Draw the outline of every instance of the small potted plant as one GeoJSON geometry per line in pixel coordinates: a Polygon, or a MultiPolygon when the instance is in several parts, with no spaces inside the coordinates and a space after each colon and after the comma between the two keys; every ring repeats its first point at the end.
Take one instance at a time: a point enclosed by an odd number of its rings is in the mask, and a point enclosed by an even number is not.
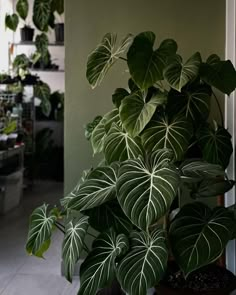
{"type": "MultiPolygon", "coordinates": [[[[80,268],[80,284],[79,295],[114,294],[145,295],[149,288],[157,286],[157,291],[160,295],[160,288],[165,287],[163,294],[185,294],[185,283],[176,291],[174,285],[165,284],[170,268],[168,261],[171,257],[178,266],[178,271],[184,282],[198,271],[202,274],[195,277],[202,279],[207,266],[217,268],[213,263],[220,257],[229,241],[235,238],[235,219],[233,209],[219,206],[212,209],[203,201],[207,197],[216,197],[228,191],[234,186],[235,182],[227,177],[225,169],[228,165],[233,150],[230,133],[224,128],[223,115],[219,124],[209,118],[211,99],[218,99],[214,93],[214,88],[229,95],[236,88],[236,71],[230,61],[223,61],[215,54],[203,61],[198,51],[185,61],[178,53],[177,43],[170,38],[160,42],[158,47],[154,49],[155,35],[151,32],[144,32],[133,38],[130,34],[119,43],[115,34],[106,34],[101,42],[89,56],[87,67],[87,78],[93,89],[100,84],[110,67],[119,60],[129,68],[128,87],[116,89],[112,97],[113,109],[102,117],[89,124],[86,136],[90,139],[94,154],[103,153],[103,162],[96,167],[85,172],[74,190],[67,196],[63,198],[59,208],[51,207],[47,204],[35,209],[30,218],[29,232],[26,248],[28,253],[41,257],[50,244],[50,240],[55,227],[63,233],[62,256],[66,278],[72,282],[75,266],[84,251],[88,253],[80,268]],[[180,208],[178,204],[187,192],[192,197],[193,201],[180,208]],[[91,249],[85,241],[87,235],[94,239],[91,249]],[[176,216],[172,212],[177,205],[179,211],[176,216]],[[123,55],[128,48],[127,57],[123,55]],[[93,229],[98,232],[94,237],[93,229]]],[[[218,294],[228,294],[235,287],[235,278],[233,274],[225,286],[218,285],[218,294]]],[[[191,287],[188,294],[203,294],[202,289],[197,293],[191,287]]],[[[216,291],[211,284],[207,284],[207,292],[216,291]]]]}
{"type": "Polygon", "coordinates": [[[64,13],[64,0],[53,0],[51,6],[52,12],[54,16],[56,22],[54,24],[55,35],[55,39],[56,43],[64,43],[64,23],[62,20],[62,16],[64,13]]]}

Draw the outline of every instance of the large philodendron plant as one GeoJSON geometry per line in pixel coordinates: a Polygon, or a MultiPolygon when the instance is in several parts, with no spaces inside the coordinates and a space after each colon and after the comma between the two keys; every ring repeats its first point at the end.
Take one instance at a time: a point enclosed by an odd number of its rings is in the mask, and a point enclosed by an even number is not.
{"type": "Polygon", "coordinates": [[[98,167],[85,172],[76,188],[62,200],[62,208],[51,208],[46,203],[34,211],[31,216],[28,239],[26,248],[29,253],[41,257],[48,248],[54,228],[59,228],[64,234],[62,253],[67,280],[72,281],[75,266],[84,250],[89,252],[80,269],[80,286],[79,295],[93,295],[116,279],[128,295],[147,295],[147,289],[158,284],[166,271],[169,252],[173,256],[186,277],[193,271],[217,260],[227,244],[235,236],[235,224],[233,211],[223,207],[209,208],[204,202],[204,198],[220,196],[233,187],[235,181],[229,180],[225,172],[233,150],[230,135],[223,125],[223,118],[220,124],[208,119],[210,110],[211,98],[217,99],[213,92],[215,88],[228,95],[236,88],[236,73],[231,61],[223,61],[216,55],[212,55],[204,62],[199,52],[194,53],[189,59],[185,60],[177,53],[177,43],[171,39],[165,40],[154,50],[155,36],[152,32],[145,32],[133,37],[129,35],[119,44],[115,34],[106,34],[95,50],[89,55],[87,69],[87,78],[93,89],[99,85],[112,65],[119,61],[128,65],[130,75],[127,88],[117,88],[112,97],[114,108],[102,117],[96,117],[95,121],[89,124],[86,135],[91,142],[94,154],[103,153],[105,159],[98,167]],[[169,218],[178,201],[187,190],[194,201],[182,207],[174,219],[169,218]],[[91,233],[91,227],[100,233],[94,241],[90,250],[85,242],[85,237],[91,233]],[[127,50],[127,57],[123,56],[127,50]]]}

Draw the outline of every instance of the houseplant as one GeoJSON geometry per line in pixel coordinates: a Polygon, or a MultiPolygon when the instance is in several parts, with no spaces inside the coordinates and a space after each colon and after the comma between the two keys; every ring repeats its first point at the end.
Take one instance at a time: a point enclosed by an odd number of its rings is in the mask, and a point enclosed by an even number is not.
{"type": "Polygon", "coordinates": [[[5,26],[14,31],[16,31],[17,27],[18,27],[19,21],[21,18],[23,20],[25,24],[23,28],[20,29],[21,37],[21,42],[31,42],[33,41],[34,33],[34,29],[29,26],[26,22],[26,20],[28,16],[29,9],[29,5],[28,0],[18,0],[16,4],[16,12],[11,15],[6,15],[5,20],[5,26]]]}
{"type": "Polygon", "coordinates": [[[55,24],[54,22],[55,37],[56,43],[64,43],[64,22],[63,22],[61,17],[64,13],[64,0],[52,0],[51,8],[54,16],[55,24]]]}
{"type": "Polygon", "coordinates": [[[64,235],[62,254],[67,280],[72,281],[75,265],[84,250],[88,254],[80,269],[80,286],[79,295],[93,295],[116,280],[128,295],[147,295],[147,289],[158,284],[166,273],[168,256],[173,256],[185,277],[218,259],[227,244],[235,236],[235,225],[234,214],[229,208],[219,207],[211,209],[204,203],[204,197],[214,197],[231,189],[234,184],[234,180],[229,180],[224,171],[229,162],[232,151],[231,136],[221,123],[208,121],[211,97],[215,98],[213,87],[229,95],[236,87],[236,73],[231,61],[221,61],[217,55],[212,55],[203,62],[200,53],[194,53],[185,63],[177,52],[177,43],[170,39],[165,40],[154,50],[155,35],[151,32],[144,32],[134,38],[129,35],[118,45],[116,35],[112,34],[105,35],[101,43],[89,56],[87,68],[87,78],[93,88],[99,85],[110,67],[119,60],[128,64],[130,76],[127,89],[117,88],[112,97],[114,108],[95,123],[90,125],[86,135],[90,138],[94,153],[104,153],[104,160],[97,168],[86,171],[75,189],[61,201],[62,207],[49,209],[49,205],[45,204],[34,210],[31,216],[28,238],[26,248],[28,253],[41,257],[48,248],[54,228],[61,230],[64,235]],[[188,189],[191,196],[197,200],[181,208],[173,220],[169,218],[174,200],[182,198],[184,189],[188,189]],[[85,242],[85,236],[91,235],[91,228],[101,232],[94,241],[90,250],[85,242]],[[127,59],[123,56],[128,47],[127,59]]]}

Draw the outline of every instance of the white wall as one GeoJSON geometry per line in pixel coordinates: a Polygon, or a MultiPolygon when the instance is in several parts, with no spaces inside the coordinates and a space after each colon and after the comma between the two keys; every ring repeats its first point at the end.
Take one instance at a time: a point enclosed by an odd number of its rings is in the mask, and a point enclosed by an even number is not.
{"type": "Polygon", "coordinates": [[[134,34],[147,30],[152,30],[156,33],[158,42],[165,38],[172,37],[178,42],[181,54],[186,57],[199,50],[204,57],[214,52],[224,57],[225,32],[225,0],[219,0],[126,0],[113,1],[109,0],[100,0],[95,4],[95,0],[68,0],[66,4],[66,79],[65,142],[65,188],[66,192],[70,191],[80,177],[81,171],[91,166],[93,162],[91,147],[84,137],[83,125],[93,119],[96,115],[105,113],[111,106],[111,96],[115,88],[124,86],[128,77],[124,67],[118,65],[110,72],[102,85],[98,88],[92,91],[85,78],[87,56],[106,32],[117,32],[120,38],[130,32],[134,34]]]}

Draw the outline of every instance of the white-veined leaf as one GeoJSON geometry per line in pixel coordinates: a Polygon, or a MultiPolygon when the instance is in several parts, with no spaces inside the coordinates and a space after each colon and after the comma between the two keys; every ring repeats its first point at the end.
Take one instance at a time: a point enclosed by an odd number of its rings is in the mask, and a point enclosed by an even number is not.
{"type": "Polygon", "coordinates": [[[157,107],[167,102],[167,94],[157,90],[158,91],[154,92],[150,100],[146,101],[146,97],[143,97],[143,93],[140,91],[134,93],[128,96],[122,100],[120,108],[120,117],[123,125],[126,130],[130,135],[130,136],[134,137],[138,136],[145,127],[148,124],[156,110],[157,107]]]}
{"type": "Polygon", "coordinates": [[[153,50],[155,39],[155,33],[148,31],[139,34],[135,38],[127,54],[128,64],[130,73],[132,78],[135,82],[142,90],[147,89],[151,86],[153,86],[156,81],[163,79],[163,71],[166,66],[169,57],[175,55],[177,49],[177,45],[175,41],[170,39],[163,41],[160,46],[157,50],[153,50]]]}
{"type": "Polygon", "coordinates": [[[20,17],[24,20],[26,20],[26,19],[28,15],[29,5],[28,0],[18,0],[16,6],[16,10],[20,17]]]}
{"type": "Polygon", "coordinates": [[[33,11],[33,20],[35,27],[41,31],[47,31],[48,29],[48,25],[51,13],[51,1],[45,0],[34,0],[33,11]]]}
{"type": "Polygon", "coordinates": [[[212,210],[204,204],[199,202],[195,202],[184,206],[173,221],[170,227],[170,240],[174,257],[186,276],[188,276],[191,272],[217,260],[218,257],[220,257],[232,235],[232,231],[234,223],[232,213],[228,210],[222,207],[218,207],[212,210]]]}
{"type": "Polygon", "coordinates": [[[87,216],[84,216],[80,218],[75,218],[71,220],[66,224],[65,229],[65,234],[62,247],[62,256],[65,268],[65,272],[67,280],[72,283],[72,279],[74,272],[75,266],[78,261],[83,250],[84,240],[89,225],[87,216]]]}
{"type": "Polygon", "coordinates": [[[98,207],[83,212],[84,214],[89,216],[89,222],[90,226],[91,226],[98,231],[101,232],[108,230],[112,226],[114,229],[116,233],[120,233],[129,234],[130,230],[133,228],[133,224],[131,222],[124,213],[116,199],[113,201],[105,203],[98,207]]]}
{"type": "Polygon", "coordinates": [[[156,230],[149,235],[145,232],[132,232],[130,237],[131,249],[122,260],[118,267],[118,280],[123,288],[129,295],[146,295],[148,289],[152,287],[159,282],[162,278],[166,270],[168,256],[168,252],[166,244],[165,234],[163,230],[156,230]]]}
{"type": "Polygon", "coordinates": [[[126,89],[122,88],[117,88],[112,96],[112,101],[114,105],[118,108],[120,107],[122,100],[126,97],[130,95],[130,94],[126,89]]]}
{"type": "Polygon", "coordinates": [[[178,91],[181,91],[182,87],[183,87],[189,82],[193,81],[198,75],[201,63],[201,57],[199,51],[192,56],[184,63],[183,62],[181,57],[180,56],[176,56],[176,58],[168,65],[164,71],[164,77],[170,86],[178,91]]]}
{"type": "Polygon", "coordinates": [[[124,38],[119,46],[117,46],[117,34],[107,33],[103,38],[101,44],[99,44],[93,52],[89,55],[87,65],[87,71],[86,75],[89,82],[93,89],[101,83],[104,77],[109,69],[125,51],[132,41],[133,37],[129,34],[124,38]]]}
{"type": "Polygon", "coordinates": [[[224,128],[219,126],[212,127],[207,125],[200,128],[197,133],[196,136],[203,155],[203,159],[210,163],[217,164],[221,165],[223,168],[227,168],[233,150],[230,133],[224,128]]]}
{"type": "Polygon", "coordinates": [[[80,275],[80,280],[81,286],[78,295],[96,295],[98,291],[111,283],[115,279],[116,273],[116,266],[115,259],[121,255],[125,254],[127,251],[129,246],[127,237],[122,234],[118,235],[112,230],[110,230],[104,233],[103,233],[94,241],[92,250],[81,266],[80,275]]]}
{"type": "Polygon", "coordinates": [[[118,109],[115,109],[105,115],[103,117],[96,127],[95,128],[92,133],[91,140],[91,142],[94,154],[96,154],[102,152],[104,148],[104,142],[108,132],[113,122],[118,123],[119,123],[120,120],[119,113],[118,109]]]}
{"type": "Polygon", "coordinates": [[[122,163],[119,172],[117,184],[117,197],[121,207],[125,213],[134,224],[147,232],[149,226],[161,218],[167,211],[170,207],[176,195],[177,190],[179,186],[180,177],[176,168],[170,163],[172,155],[169,150],[160,150],[151,156],[148,162],[145,162],[141,159],[128,160],[122,163]]]}
{"type": "Polygon", "coordinates": [[[159,119],[151,121],[146,130],[142,134],[141,136],[145,150],[150,151],[148,152],[156,151],[163,148],[171,149],[174,153],[175,159],[178,160],[182,160],[183,157],[188,148],[191,139],[193,134],[193,128],[191,123],[184,117],[175,116],[174,118],[170,119],[166,116],[164,116],[159,119]]]}
{"type": "Polygon", "coordinates": [[[41,100],[42,101],[50,100],[51,90],[48,84],[43,82],[39,82],[41,83],[35,85],[34,88],[34,96],[41,100]]]}
{"type": "Polygon", "coordinates": [[[137,158],[138,156],[143,155],[142,145],[141,143],[141,139],[138,137],[133,138],[119,126],[117,124],[113,123],[111,128],[108,133],[105,139],[104,146],[104,152],[107,163],[111,163],[117,161],[123,161],[127,159],[137,158]]]}
{"type": "Polygon", "coordinates": [[[110,166],[100,167],[97,168],[92,171],[85,180],[75,192],[73,198],[69,201],[68,208],[81,211],[93,208],[113,199],[115,199],[116,195],[116,188],[117,176],[119,167],[119,163],[112,163],[110,166]]]}
{"type": "Polygon", "coordinates": [[[53,227],[57,219],[57,217],[54,213],[53,211],[52,211],[48,213],[48,205],[44,204],[34,210],[30,218],[29,232],[28,235],[26,247],[27,252],[31,255],[34,255],[39,257],[43,257],[43,253],[47,250],[49,246],[52,233],[53,227]]]}

